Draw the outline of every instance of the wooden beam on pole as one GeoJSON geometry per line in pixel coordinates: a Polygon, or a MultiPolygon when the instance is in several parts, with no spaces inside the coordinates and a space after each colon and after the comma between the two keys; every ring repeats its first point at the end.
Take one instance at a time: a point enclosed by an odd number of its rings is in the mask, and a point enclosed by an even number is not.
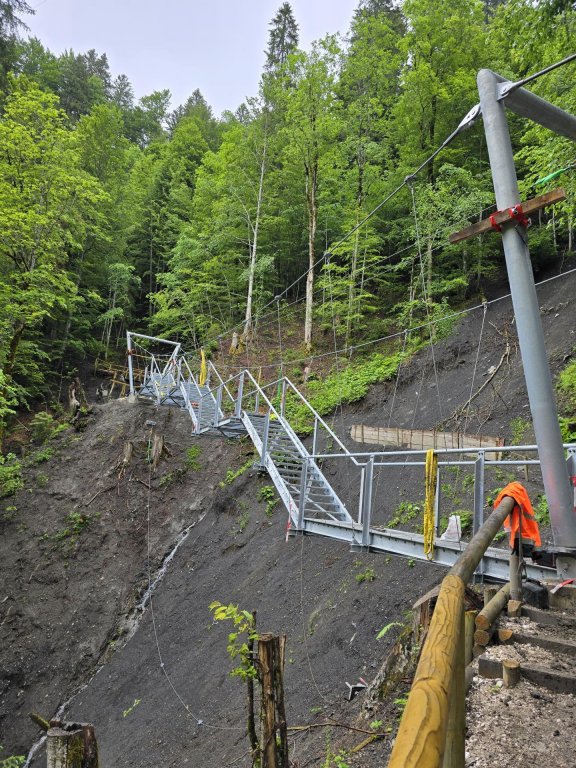
{"type": "MultiPolygon", "coordinates": [[[[491,218],[484,219],[461,230],[449,236],[450,243],[454,244],[466,240],[483,233],[494,229],[493,223],[499,225],[512,221],[514,218],[509,208],[504,210],[495,212],[491,218]]],[[[559,188],[529,200],[521,204],[523,214],[528,215],[555,203],[566,199],[566,193],[563,188],[559,188]]]]}

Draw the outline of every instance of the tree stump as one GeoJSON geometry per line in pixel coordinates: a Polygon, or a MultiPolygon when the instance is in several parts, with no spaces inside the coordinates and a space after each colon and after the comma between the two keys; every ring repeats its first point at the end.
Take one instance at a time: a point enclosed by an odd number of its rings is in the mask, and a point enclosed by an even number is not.
{"type": "Polygon", "coordinates": [[[284,668],[286,636],[277,637],[270,634],[259,635],[258,642],[259,674],[261,686],[261,738],[262,768],[289,768],[287,730],[284,702],[283,672],[284,668]]]}
{"type": "Polygon", "coordinates": [[[503,683],[505,688],[511,688],[516,686],[520,679],[520,673],[521,671],[519,662],[514,660],[503,660],[502,664],[503,674],[503,683]]]}
{"type": "Polygon", "coordinates": [[[57,726],[51,726],[47,733],[47,768],[99,768],[97,744],[93,726],[88,724],[64,723],[57,726]]]}

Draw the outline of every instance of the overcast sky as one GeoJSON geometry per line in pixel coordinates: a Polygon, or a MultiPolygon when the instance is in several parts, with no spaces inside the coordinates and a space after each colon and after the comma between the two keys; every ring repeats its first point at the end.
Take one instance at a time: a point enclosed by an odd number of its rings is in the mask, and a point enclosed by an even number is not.
{"type": "MultiPolygon", "coordinates": [[[[234,110],[248,96],[255,95],[262,70],[270,22],[283,0],[29,0],[29,4],[37,10],[35,16],[24,18],[31,33],[55,54],[71,48],[76,52],[84,52],[92,48],[107,55],[113,77],[124,72],[130,80],[138,97],[166,87],[171,90],[173,107],[185,101],[195,88],[199,88],[217,116],[225,109],[234,110]]],[[[300,46],[307,49],[312,41],[334,32],[346,33],[359,0],[290,0],[300,30],[300,46]]]]}

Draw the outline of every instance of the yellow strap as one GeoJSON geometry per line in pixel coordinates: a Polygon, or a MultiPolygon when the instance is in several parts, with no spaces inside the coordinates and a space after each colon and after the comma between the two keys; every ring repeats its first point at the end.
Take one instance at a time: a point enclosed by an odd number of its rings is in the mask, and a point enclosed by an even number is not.
{"type": "Polygon", "coordinates": [[[201,364],[200,369],[199,382],[200,386],[205,386],[207,379],[207,365],[204,350],[202,347],[200,351],[201,353],[201,364]]]}
{"type": "Polygon", "coordinates": [[[434,525],[434,510],[436,490],[438,466],[438,457],[434,450],[430,448],[426,455],[425,492],[424,518],[423,523],[424,547],[424,552],[428,560],[432,560],[434,555],[434,538],[435,534],[434,525]]]}

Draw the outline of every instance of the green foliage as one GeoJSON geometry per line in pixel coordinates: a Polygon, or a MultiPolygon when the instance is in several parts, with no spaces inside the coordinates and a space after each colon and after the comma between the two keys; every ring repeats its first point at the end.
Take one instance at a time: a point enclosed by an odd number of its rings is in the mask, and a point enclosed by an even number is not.
{"type": "Polygon", "coordinates": [[[561,408],[562,414],[559,419],[560,426],[563,442],[570,442],[576,441],[576,361],[572,361],[560,374],[557,383],[557,390],[559,397],[559,404],[561,408]]]}
{"type": "MultiPolygon", "coordinates": [[[[352,364],[340,371],[330,374],[324,378],[307,382],[307,397],[313,408],[321,415],[325,415],[335,410],[340,404],[356,402],[364,397],[372,384],[389,380],[394,376],[403,358],[401,352],[387,356],[377,352],[366,360],[352,364]]],[[[307,408],[292,394],[288,393],[286,399],[286,414],[292,426],[298,434],[310,434],[313,429],[313,420],[307,408]]]]}
{"type": "Polygon", "coordinates": [[[390,630],[395,627],[403,627],[403,624],[400,622],[390,622],[381,629],[377,634],[376,638],[378,640],[387,635],[390,630]]]}
{"type": "Polygon", "coordinates": [[[133,703],[133,704],[123,711],[123,718],[125,718],[131,714],[134,710],[141,703],[141,699],[137,698],[136,697],[133,703]]]}
{"type": "Polygon", "coordinates": [[[237,521],[237,532],[241,534],[244,532],[248,525],[250,517],[248,509],[243,509],[238,516],[237,521]]]}
{"type": "Polygon", "coordinates": [[[51,459],[54,454],[54,449],[48,446],[44,446],[32,454],[26,459],[26,463],[30,464],[35,465],[46,462],[51,459]]]}
{"type": "Polygon", "coordinates": [[[510,421],[510,426],[512,433],[512,437],[511,439],[512,445],[521,445],[523,442],[526,434],[530,428],[530,422],[520,417],[516,417],[510,421]]]}
{"type": "Polygon", "coordinates": [[[5,455],[0,454],[0,499],[14,495],[19,490],[24,487],[24,483],[21,472],[22,468],[21,463],[14,454],[9,453],[5,455]]]}
{"type": "MultiPolygon", "coordinates": [[[[27,759],[23,756],[10,756],[5,758],[0,759],[0,768],[21,768],[25,763],[27,759]]],[[[4,751],[4,747],[0,746],[0,751],[4,751]]]]}
{"type": "Polygon", "coordinates": [[[374,581],[376,577],[376,573],[373,567],[368,567],[363,571],[355,575],[356,581],[360,584],[366,582],[370,582],[374,581]]]}
{"type": "Polygon", "coordinates": [[[254,462],[253,457],[244,464],[236,470],[228,469],[224,480],[219,482],[219,487],[222,488],[233,483],[235,480],[247,471],[252,467],[254,462]]]}
{"type": "Polygon", "coordinates": [[[186,458],[185,465],[187,469],[198,470],[202,467],[198,459],[201,456],[202,450],[200,446],[194,445],[187,449],[186,454],[186,458]]]}
{"type": "Polygon", "coordinates": [[[266,501],[265,516],[271,519],[273,511],[278,502],[277,494],[273,485],[264,485],[258,491],[258,501],[266,501]]]}
{"type": "Polygon", "coordinates": [[[60,530],[51,537],[57,544],[68,540],[74,540],[86,530],[93,522],[96,516],[93,516],[76,511],[72,511],[66,516],[65,521],[66,527],[60,530]]]}
{"type": "Polygon", "coordinates": [[[30,425],[32,440],[37,443],[41,444],[47,441],[52,435],[55,428],[55,421],[53,417],[49,412],[41,411],[36,413],[30,425]]]}
{"type": "Polygon", "coordinates": [[[231,675],[244,679],[257,677],[257,672],[250,654],[250,645],[257,639],[255,620],[253,614],[245,610],[241,610],[236,604],[225,605],[216,600],[210,604],[209,608],[213,615],[213,621],[229,621],[233,623],[234,629],[228,636],[227,650],[231,660],[234,662],[238,660],[238,665],[232,669],[231,675]]]}
{"type": "Polygon", "coordinates": [[[419,516],[422,510],[421,506],[420,506],[411,502],[404,501],[399,503],[395,510],[392,518],[385,524],[390,528],[394,528],[400,525],[405,525],[407,524],[419,516]]]}
{"type": "Polygon", "coordinates": [[[537,521],[540,526],[545,526],[549,527],[551,525],[549,509],[547,500],[546,496],[539,494],[537,497],[537,501],[534,510],[535,517],[537,521]]]}

